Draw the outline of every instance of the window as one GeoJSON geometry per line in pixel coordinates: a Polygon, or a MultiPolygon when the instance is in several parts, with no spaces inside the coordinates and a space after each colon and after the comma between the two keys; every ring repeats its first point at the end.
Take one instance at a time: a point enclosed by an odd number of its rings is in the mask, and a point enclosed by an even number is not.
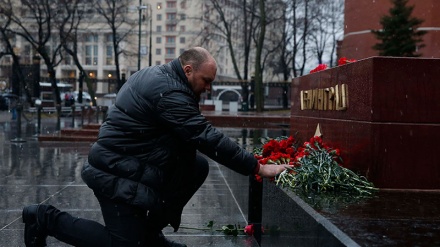
{"type": "Polygon", "coordinates": [[[97,65],[98,63],[98,36],[93,34],[87,34],[85,38],[85,64],[88,65],[97,65]]]}
{"type": "Polygon", "coordinates": [[[161,55],[161,50],[162,49],[158,48],[156,50],[156,55],[161,55]]]}
{"type": "Polygon", "coordinates": [[[114,49],[113,44],[113,35],[111,34],[107,34],[105,37],[106,42],[105,51],[106,56],[105,65],[114,65],[114,61],[113,50],[114,49]]]}
{"type": "Polygon", "coordinates": [[[182,48],[181,48],[180,50],[180,54],[181,54],[186,50],[182,48]]]}
{"type": "Polygon", "coordinates": [[[177,4],[176,5],[176,1],[167,1],[166,5],[168,9],[169,8],[176,8],[177,4]]]}
{"type": "Polygon", "coordinates": [[[86,45],[85,48],[85,64],[88,65],[97,65],[98,61],[98,56],[97,58],[98,52],[98,46],[96,45],[86,45]]]}
{"type": "Polygon", "coordinates": [[[180,32],[185,32],[186,28],[185,26],[180,26],[180,32]]]}
{"type": "Polygon", "coordinates": [[[166,48],[166,55],[171,55],[169,56],[173,55],[174,57],[175,53],[175,48],[166,48]]]}
{"type": "Polygon", "coordinates": [[[106,48],[106,63],[104,64],[109,65],[114,65],[113,62],[114,62],[113,55],[113,46],[111,45],[107,45],[106,48]]]}
{"type": "Polygon", "coordinates": [[[159,32],[160,32],[163,30],[161,29],[162,25],[161,27],[160,25],[156,27],[156,31],[159,32]]]}
{"type": "Polygon", "coordinates": [[[73,60],[71,55],[66,52],[62,52],[65,54],[63,56],[65,66],[66,65],[73,65],[73,60]]]}
{"type": "Polygon", "coordinates": [[[180,42],[181,44],[185,44],[186,40],[185,37],[180,37],[180,42]]]}
{"type": "Polygon", "coordinates": [[[48,45],[45,45],[44,48],[46,52],[49,57],[52,56],[52,47],[49,43],[48,45]]]}
{"type": "Polygon", "coordinates": [[[155,18],[159,21],[162,20],[162,14],[157,14],[157,18],[155,18]]]}
{"type": "Polygon", "coordinates": [[[166,27],[166,31],[176,31],[176,25],[167,25],[166,27]]]}
{"type": "Polygon", "coordinates": [[[21,59],[24,65],[25,64],[30,64],[31,62],[31,58],[35,52],[33,52],[33,50],[30,45],[25,45],[24,48],[24,50],[22,54],[22,59],[21,59]]]}
{"type": "Polygon", "coordinates": [[[166,15],[166,19],[169,20],[175,20],[176,18],[176,13],[167,13],[166,15]]]}
{"type": "Polygon", "coordinates": [[[159,44],[161,43],[161,37],[156,37],[156,43],[159,44]]]}
{"type": "MultiPolygon", "coordinates": [[[[89,34],[90,35],[86,35],[86,42],[89,43],[97,43],[98,41],[98,37],[97,35],[89,34]]],[[[111,36],[111,37],[113,36],[109,35],[107,36],[111,36]]]]}
{"type": "Polygon", "coordinates": [[[63,77],[72,78],[76,78],[76,70],[67,70],[62,72],[63,76],[63,77]]]}
{"type": "Polygon", "coordinates": [[[166,43],[169,44],[175,44],[176,38],[175,36],[167,36],[166,39],[166,43]]]}
{"type": "Polygon", "coordinates": [[[155,64],[157,65],[161,65],[161,62],[160,61],[156,61],[155,64]]]}
{"type": "Polygon", "coordinates": [[[180,20],[186,20],[186,14],[180,14],[180,20]]]}
{"type": "Polygon", "coordinates": [[[186,9],[186,1],[184,0],[180,3],[180,8],[182,9],[186,9]]]}

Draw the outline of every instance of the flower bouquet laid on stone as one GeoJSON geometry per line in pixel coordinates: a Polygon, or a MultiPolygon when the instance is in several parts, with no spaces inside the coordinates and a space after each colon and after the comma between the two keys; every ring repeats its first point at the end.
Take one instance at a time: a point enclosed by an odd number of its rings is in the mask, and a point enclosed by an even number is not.
{"type": "MultiPolygon", "coordinates": [[[[319,136],[312,137],[309,142],[305,142],[301,145],[295,142],[294,138],[291,136],[264,140],[262,148],[254,148],[254,154],[261,165],[270,164],[288,165],[286,170],[273,179],[276,184],[284,187],[288,187],[294,190],[300,190],[303,192],[321,193],[330,192],[344,193],[359,196],[366,196],[370,195],[377,190],[372,183],[368,181],[366,177],[359,175],[352,171],[342,166],[343,161],[340,155],[340,150],[332,148],[325,144],[319,136]]],[[[256,175],[257,181],[262,181],[261,177],[256,175]]]]}

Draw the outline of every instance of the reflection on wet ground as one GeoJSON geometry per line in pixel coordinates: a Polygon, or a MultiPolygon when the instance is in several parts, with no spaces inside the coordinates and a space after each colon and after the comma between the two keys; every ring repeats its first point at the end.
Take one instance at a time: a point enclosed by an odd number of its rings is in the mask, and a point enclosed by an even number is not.
{"type": "MultiPolygon", "coordinates": [[[[21,211],[24,206],[36,203],[49,203],[76,216],[93,220],[103,223],[99,205],[92,192],[83,182],[80,175],[82,165],[86,158],[91,143],[39,143],[35,136],[35,122],[22,122],[22,141],[18,142],[10,141],[16,139],[16,122],[2,121],[0,125],[0,219],[0,246],[24,246],[23,239],[24,224],[22,224],[21,211]]],[[[236,246],[259,246],[253,237],[242,235],[237,237],[227,236],[218,231],[187,229],[191,228],[206,228],[206,224],[210,221],[214,221],[214,230],[219,229],[224,225],[233,224],[242,227],[247,226],[247,210],[248,178],[240,175],[231,173],[228,169],[210,161],[210,174],[204,184],[184,209],[182,220],[182,228],[175,234],[171,228],[165,228],[164,232],[173,240],[186,243],[190,246],[217,246],[221,247],[236,246]]],[[[241,143],[254,143],[252,131],[227,129],[223,130],[228,134],[234,134],[241,143]],[[240,138],[246,132],[249,137],[240,138]]],[[[42,133],[55,133],[55,120],[46,118],[42,123],[42,133]]],[[[52,238],[48,238],[48,246],[67,246],[52,238]]],[[[61,126],[70,126],[71,120],[63,117],[61,126]]],[[[280,134],[279,129],[276,134],[269,131],[259,131],[258,135],[265,134],[269,135],[280,134]]]]}
{"type": "MultiPolygon", "coordinates": [[[[382,189],[371,197],[359,198],[338,195],[334,196],[326,195],[322,196],[288,193],[288,195],[272,184],[266,183],[263,193],[263,225],[266,229],[266,234],[262,236],[261,246],[359,246],[440,246],[440,190],[390,190],[382,189]],[[293,195],[296,199],[292,200],[293,195]]],[[[251,136],[262,136],[275,137],[289,134],[286,132],[258,133],[252,132],[251,136]]],[[[242,136],[249,136],[250,131],[242,130],[242,136]]],[[[250,139],[256,142],[258,138],[250,139]]],[[[247,144],[252,146],[255,142],[247,144]]]]}
{"type": "MultiPolygon", "coordinates": [[[[265,186],[263,202],[263,226],[268,229],[262,238],[261,246],[349,246],[353,245],[368,246],[440,246],[440,191],[380,191],[375,197],[365,200],[349,200],[345,198],[334,199],[326,197],[299,197],[290,192],[286,193],[272,185],[265,186]],[[341,243],[337,238],[342,238],[346,242],[341,243]],[[295,200],[290,199],[296,196],[295,200]]],[[[26,205],[34,203],[50,203],[77,216],[102,222],[99,205],[92,192],[81,180],[80,171],[89,149],[90,143],[38,143],[35,137],[35,122],[22,124],[24,142],[11,142],[16,136],[16,124],[9,121],[0,121],[0,240],[0,246],[24,246],[22,238],[24,226],[21,222],[21,210],[26,205]]],[[[165,234],[174,240],[186,243],[190,246],[259,246],[254,238],[241,235],[237,237],[225,236],[217,231],[189,229],[190,228],[205,228],[209,221],[214,221],[214,230],[228,224],[236,224],[241,227],[247,225],[248,203],[248,178],[237,174],[211,161],[210,166],[210,173],[205,183],[184,209],[182,220],[182,228],[177,233],[173,233],[171,228],[165,228],[165,234]]],[[[287,129],[260,129],[220,128],[223,132],[251,151],[254,146],[260,144],[260,137],[275,137],[289,134],[287,129]]],[[[54,121],[47,119],[43,123],[43,133],[53,133],[55,129],[54,121]]],[[[48,241],[49,246],[66,246],[51,237],[48,241]]],[[[69,126],[71,120],[66,118],[61,126],[69,126]]]]}
{"type": "Polygon", "coordinates": [[[440,192],[428,191],[408,191],[384,190],[378,193],[374,197],[365,199],[347,201],[341,200],[336,201],[332,200],[327,201],[322,198],[313,202],[321,204],[319,205],[312,203],[320,214],[324,216],[354,240],[363,246],[440,246],[440,207],[440,192]]]}

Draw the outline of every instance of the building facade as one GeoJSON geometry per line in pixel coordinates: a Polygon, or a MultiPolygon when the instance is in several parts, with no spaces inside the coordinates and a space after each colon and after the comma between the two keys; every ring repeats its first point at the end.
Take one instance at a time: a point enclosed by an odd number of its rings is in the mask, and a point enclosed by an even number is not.
{"type": "MultiPolygon", "coordinates": [[[[211,95],[215,99],[225,88],[237,92],[239,101],[243,100],[241,92],[243,87],[238,80],[231,56],[229,46],[224,33],[221,29],[221,22],[224,17],[230,22],[231,36],[235,54],[235,60],[242,78],[250,79],[254,72],[255,48],[253,41],[246,75],[245,76],[244,41],[242,26],[242,7],[237,1],[229,0],[212,1],[166,0],[151,1],[147,0],[123,0],[115,2],[121,7],[124,21],[118,26],[118,33],[125,36],[120,42],[119,69],[121,77],[125,80],[140,68],[167,63],[179,56],[186,49],[196,46],[203,46],[211,52],[217,61],[217,81],[226,88],[214,86],[211,95]],[[236,81],[237,85],[228,84],[224,86],[221,81],[231,82],[236,81]],[[222,13],[213,5],[218,2],[222,13]]],[[[85,2],[86,7],[81,10],[85,12],[84,18],[78,30],[78,50],[77,55],[92,85],[95,96],[100,100],[106,95],[116,93],[118,86],[112,30],[98,8],[91,3],[85,2]]],[[[22,37],[16,35],[13,40],[14,51],[20,58],[21,67],[28,66],[34,68],[37,62],[40,66],[39,73],[40,83],[49,81],[48,71],[44,62],[35,58],[41,56],[34,49],[31,44],[22,37]]],[[[73,90],[79,90],[78,80],[80,73],[72,57],[63,50],[61,62],[55,66],[56,81],[72,85],[73,90]]],[[[0,81],[5,81],[8,88],[12,88],[12,58],[4,55],[0,60],[0,81]]],[[[267,29],[266,35],[274,40],[281,38],[284,24],[273,20],[267,29]]],[[[268,15],[275,16],[282,14],[279,0],[270,0],[272,8],[268,8],[268,15]]],[[[57,30],[53,28],[52,39],[47,45],[47,49],[54,50],[59,43],[57,30]]],[[[265,82],[275,82],[271,67],[266,66],[263,77],[265,82]]],[[[14,7],[18,12],[27,17],[22,19],[32,20],[32,13],[24,11],[17,1],[14,7]]],[[[34,84],[39,84],[32,79],[25,82],[26,86],[35,88],[34,84]]],[[[265,47],[267,51],[273,50],[274,43],[266,42],[265,47]]],[[[265,60],[276,60],[278,54],[269,54],[265,60]]],[[[33,94],[31,98],[42,98],[42,92],[33,94]]],[[[269,86],[265,86],[266,97],[270,95],[269,86]]],[[[82,88],[86,92],[90,89],[84,84],[82,88]]],[[[245,93],[243,97],[249,97],[245,93]]]]}
{"type": "MultiPolygon", "coordinates": [[[[161,1],[142,1],[132,0],[127,7],[126,12],[131,31],[127,38],[120,45],[123,52],[120,56],[120,71],[123,78],[127,78],[141,68],[166,63],[174,59],[186,49],[193,46],[198,45],[197,34],[203,24],[199,21],[202,7],[202,1],[169,0],[161,1]]],[[[85,39],[83,45],[82,60],[89,77],[95,82],[97,95],[117,92],[117,85],[115,77],[114,52],[109,28],[105,25],[103,20],[98,21],[90,23],[87,29],[89,33],[85,35],[85,39]]],[[[77,78],[78,71],[69,60],[62,65],[57,67],[57,74],[60,78],[77,78]]]]}
{"type": "MultiPolygon", "coordinates": [[[[121,32],[127,35],[119,45],[121,52],[119,57],[120,73],[126,79],[140,68],[148,66],[161,64],[169,62],[180,55],[185,49],[201,45],[214,52],[219,65],[218,75],[227,78],[235,77],[228,49],[225,41],[219,40],[203,43],[200,35],[205,26],[203,15],[208,15],[208,8],[205,1],[171,0],[150,1],[142,0],[125,0],[124,12],[125,18],[123,25],[119,27],[121,32]],[[218,52],[218,47],[222,47],[221,52],[218,52]]],[[[115,56],[113,48],[113,39],[109,25],[94,6],[89,6],[83,22],[80,26],[78,48],[78,56],[82,65],[93,84],[96,95],[100,96],[117,91],[115,56]]],[[[72,58],[67,53],[63,53],[63,58],[56,68],[56,77],[59,82],[66,82],[74,84],[74,88],[78,89],[77,80],[79,72],[72,58]]],[[[20,65],[31,65],[37,61],[33,58],[39,55],[24,38],[17,36],[13,39],[14,53],[20,57],[20,65]]],[[[0,81],[4,81],[10,86],[12,57],[7,55],[0,58],[0,81]]],[[[41,81],[48,81],[46,65],[40,60],[41,81]]],[[[52,49],[57,45],[58,39],[54,38],[48,45],[48,49],[52,49]]],[[[16,5],[17,12],[26,13],[16,5]]],[[[57,37],[55,27],[52,37],[57,37]]],[[[4,45],[0,48],[5,49],[4,45]]]]}

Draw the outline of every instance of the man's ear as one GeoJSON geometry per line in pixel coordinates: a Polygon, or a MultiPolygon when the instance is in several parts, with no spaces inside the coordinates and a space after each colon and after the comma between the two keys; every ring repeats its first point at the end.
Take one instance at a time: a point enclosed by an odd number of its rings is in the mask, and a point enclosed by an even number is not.
{"type": "Polygon", "coordinates": [[[185,65],[183,68],[183,69],[186,75],[187,74],[188,74],[192,72],[193,70],[191,65],[185,65]]]}

